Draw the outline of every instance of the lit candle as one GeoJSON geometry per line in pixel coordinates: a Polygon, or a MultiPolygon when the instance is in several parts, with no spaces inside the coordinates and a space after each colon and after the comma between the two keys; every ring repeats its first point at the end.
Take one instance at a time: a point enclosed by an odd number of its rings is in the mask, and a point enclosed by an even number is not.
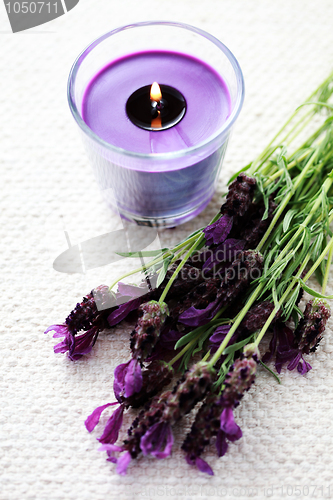
{"type": "Polygon", "coordinates": [[[128,99],[126,105],[126,114],[133,124],[145,130],[162,131],[177,125],[184,116],[186,111],[186,102],[182,94],[174,88],[167,85],[160,85],[155,81],[151,86],[147,85],[136,90],[128,99]]]}
{"type": "MultiPolygon", "coordinates": [[[[225,80],[220,69],[215,68],[194,54],[175,50],[153,49],[127,53],[119,57],[113,57],[90,78],[81,94],[78,123],[83,131],[89,155],[102,188],[114,190],[118,212],[125,217],[140,223],[161,226],[171,226],[189,219],[203,209],[212,197],[226,147],[231,126],[239,112],[243,97],[243,83],[241,73],[236,61],[226,48],[216,40],[219,52],[223,47],[228,54],[224,56],[230,67],[227,72],[229,83],[225,80]]],[[[179,31],[193,30],[200,39],[202,32],[194,28],[166,23],[152,23],[163,35],[163,30],[173,28],[179,31]]],[[[86,52],[92,60],[95,48],[86,52]]],[[[135,27],[140,30],[148,25],[144,23],[135,27]]],[[[70,80],[70,98],[71,92],[72,74],[70,80]]]]}

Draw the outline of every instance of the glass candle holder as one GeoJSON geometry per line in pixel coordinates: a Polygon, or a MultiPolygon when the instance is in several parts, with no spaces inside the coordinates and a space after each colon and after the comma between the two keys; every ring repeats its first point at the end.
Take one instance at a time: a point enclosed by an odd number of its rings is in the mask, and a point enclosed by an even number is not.
{"type": "Polygon", "coordinates": [[[104,191],[107,203],[123,217],[138,224],[162,227],[172,227],[192,218],[205,208],[213,195],[222,164],[231,130],[241,109],[244,96],[244,85],[242,73],[237,60],[226,46],[209,34],[197,28],[179,23],[165,22],[145,22],[122,27],[105,34],[93,42],[79,55],[69,74],[68,95],[69,106],[82,135],[86,150],[100,187],[104,191]],[[139,90],[156,82],[161,84],[163,100],[163,88],[177,92],[185,102],[185,109],[173,125],[164,128],[152,121],[152,126],[145,129],[137,125],[127,113],[127,100],[139,90]]]}

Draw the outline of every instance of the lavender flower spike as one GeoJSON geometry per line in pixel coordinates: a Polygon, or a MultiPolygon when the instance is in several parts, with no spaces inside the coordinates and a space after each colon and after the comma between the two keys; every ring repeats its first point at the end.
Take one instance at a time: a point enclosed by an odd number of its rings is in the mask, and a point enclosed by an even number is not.
{"type": "Polygon", "coordinates": [[[221,210],[222,215],[227,214],[234,217],[234,222],[236,222],[238,218],[243,217],[248,210],[252,202],[253,197],[256,185],[256,180],[242,172],[237,177],[229,186],[228,193],[226,198],[226,202],[222,205],[221,210]]]}
{"type": "Polygon", "coordinates": [[[216,436],[216,445],[218,456],[223,456],[226,452],[228,447],[227,440],[232,441],[238,440],[242,436],[242,432],[240,428],[235,422],[233,414],[233,408],[237,406],[245,391],[249,389],[254,380],[256,369],[256,362],[259,357],[259,352],[257,348],[253,343],[244,348],[244,351],[240,359],[236,360],[226,377],[225,382],[225,388],[222,395],[214,394],[209,394],[204,403],[200,408],[192,425],[191,430],[187,435],[182,447],[186,454],[185,458],[188,464],[194,465],[202,472],[213,475],[211,467],[200,457],[206,447],[214,436],[216,436]]]}
{"type": "Polygon", "coordinates": [[[211,386],[216,373],[215,369],[207,362],[201,361],[192,366],[183,376],[174,388],[167,401],[166,407],[161,418],[164,422],[168,422],[172,425],[175,423],[192,410],[196,404],[204,398],[211,386]]]}
{"type": "Polygon", "coordinates": [[[287,370],[293,370],[297,368],[298,372],[303,375],[312,369],[311,365],[303,357],[304,354],[308,354],[315,351],[321,339],[326,326],[327,321],[331,315],[329,306],[325,300],[319,299],[309,300],[306,306],[303,317],[294,332],[283,323],[280,322],[274,325],[274,333],[269,346],[269,351],[264,355],[263,362],[270,360],[274,353],[276,353],[275,362],[275,366],[278,373],[280,373],[283,365],[288,361],[287,370]]]}
{"type": "Polygon", "coordinates": [[[141,305],[138,310],[140,316],[136,325],[136,326],[131,335],[131,341],[130,345],[134,358],[143,361],[149,357],[160,336],[161,329],[164,324],[166,318],[169,314],[169,310],[166,303],[161,303],[152,300],[141,305]]]}
{"type": "Polygon", "coordinates": [[[233,413],[233,408],[237,407],[245,392],[249,390],[256,377],[257,363],[260,358],[259,350],[255,344],[248,344],[244,348],[242,357],[235,361],[225,379],[225,388],[221,397],[221,403],[224,408],[220,420],[220,429],[217,435],[216,442],[217,453],[219,457],[224,455],[228,448],[227,439],[232,442],[242,438],[242,432],[239,426],[235,423],[233,413]]]}
{"type": "Polygon", "coordinates": [[[68,351],[68,356],[73,362],[90,352],[96,341],[100,331],[108,328],[107,317],[110,313],[114,304],[113,297],[106,285],[100,285],[83,298],[82,302],[77,304],[66,319],[64,323],[51,326],[44,332],[55,331],[54,338],[64,337],[64,340],[54,347],[55,353],[64,353],[68,351]],[[83,331],[87,332],[82,335],[77,337],[78,332],[83,331]],[[102,306],[102,310],[98,310],[98,306],[102,306]]]}
{"type": "Polygon", "coordinates": [[[326,326],[327,321],[331,315],[330,307],[326,301],[322,299],[315,299],[309,301],[306,305],[304,316],[300,321],[298,326],[295,331],[295,336],[298,343],[298,347],[302,353],[307,354],[315,351],[321,339],[326,326]]]}

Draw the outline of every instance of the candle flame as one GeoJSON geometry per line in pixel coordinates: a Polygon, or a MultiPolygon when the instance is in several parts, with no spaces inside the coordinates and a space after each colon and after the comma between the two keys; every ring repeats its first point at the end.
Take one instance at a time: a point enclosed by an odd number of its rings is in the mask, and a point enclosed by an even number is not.
{"type": "Polygon", "coordinates": [[[153,83],[150,90],[150,99],[159,103],[162,99],[162,95],[160,87],[158,83],[157,82],[153,82],[153,83]]]}

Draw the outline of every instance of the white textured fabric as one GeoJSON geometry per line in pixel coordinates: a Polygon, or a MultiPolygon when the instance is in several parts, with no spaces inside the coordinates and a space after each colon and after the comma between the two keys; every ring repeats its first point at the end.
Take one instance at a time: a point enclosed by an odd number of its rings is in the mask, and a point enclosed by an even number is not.
{"type": "MultiPolygon", "coordinates": [[[[84,235],[100,234],[108,227],[121,227],[116,219],[106,215],[97,198],[93,176],[66,101],[67,76],[76,55],[98,35],[123,24],[156,18],[186,22],[210,32],[226,44],[238,58],[244,73],[246,88],[245,103],[228,150],[217,193],[205,211],[196,219],[174,230],[161,231],[162,244],[172,244],[207,222],[217,210],[229,175],[246,164],[258,153],[292,110],[320,83],[333,68],[333,3],[329,0],[279,0],[182,0],[142,1],[83,0],[67,15],[34,30],[13,35],[10,31],[3,4],[0,8],[1,73],[0,83],[1,211],[0,235],[2,288],[1,309],[1,389],[0,394],[1,454],[0,500],[81,500],[178,498],[182,500],[214,498],[327,498],[333,495],[333,374],[331,321],[322,345],[311,358],[313,369],[306,377],[283,371],[281,386],[266,372],[260,371],[256,385],[245,397],[237,413],[237,420],[243,430],[243,439],[230,446],[228,453],[218,460],[212,447],[204,456],[216,472],[214,477],[208,477],[187,465],[179,449],[184,433],[190,426],[190,416],[175,431],[175,450],[172,457],[162,461],[143,458],[130,465],[127,477],[116,476],[114,468],[97,449],[101,426],[89,436],[83,424],[86,417],[98,405],[113,401],[112,382],[114,366],[129,358],[128,339],[130,327],[124,324],[108,335],[101,335],[91,355],[75,363],[53,352],[54,338],[42,332],[51,324],[62,322],[78,300],[94,286],[110,282],[124,271],[124,264],[106,266],[82,275],[67,275],[54,271],[52,263],[60,248],[67,249],[64,234],[54,215],[60,205],[66,207],[72,243],[82,241],[84,235]]],[[[135,412],[128,412],[124,422],[129,424],[135,412]]]]}

